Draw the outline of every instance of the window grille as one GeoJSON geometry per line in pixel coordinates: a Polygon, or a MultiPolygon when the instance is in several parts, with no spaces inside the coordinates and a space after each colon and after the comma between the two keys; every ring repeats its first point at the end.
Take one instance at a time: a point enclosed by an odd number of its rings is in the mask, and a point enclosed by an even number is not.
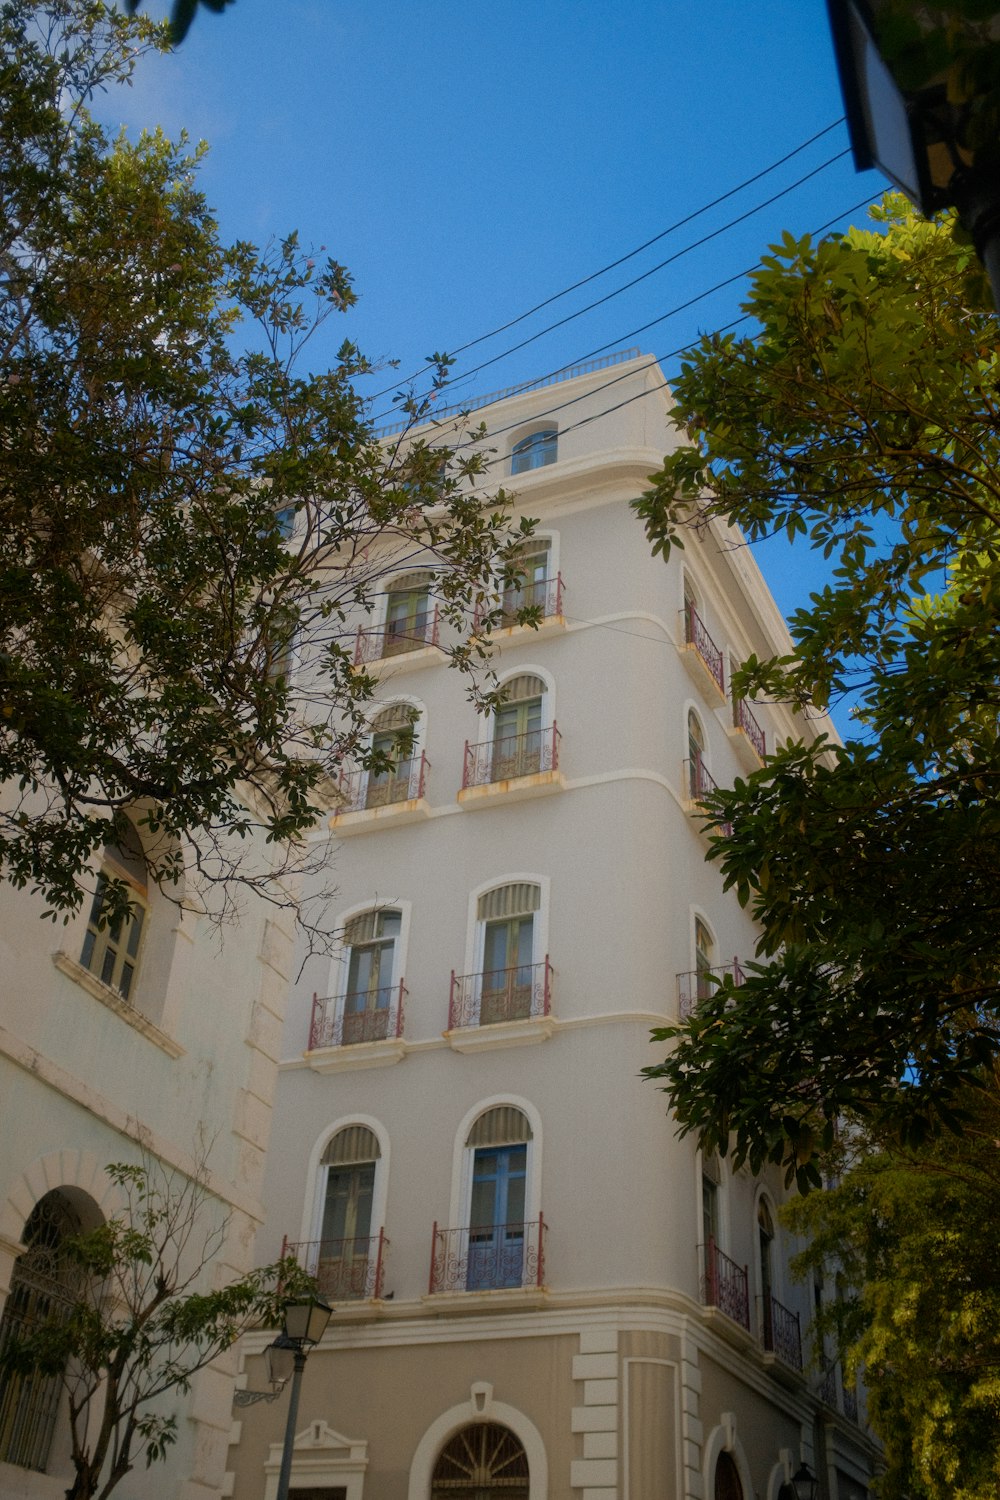
{"type": "Polygon", "coordinates": [[[541,891],[539,886],[528,883],[514,883],[495,888],[478,897],[477,918],[480,922],[530,914],[541,908],[541,891]]]}
{"type": "Polygon", "coordinates": [[[438,1457],[432,1477],[431,1500],[484,1500],[488,1492],[506,1495],[507,1500],[526,1500],[529,1492],[529,1471],[526,1453],[521,1443],[509,1429],[494,1423],[481,1423],[463,1429],[450,1440],[438,1457]]]}
{"type": "Polygon", "coordinates": [[[526,701],[544,696],[546,689],[546,685],[542,679],[535,675],[529,674],[521,674],[503,683],[501,689],[504,703],[510,703],[526,701]]]}
{"type": "Polygon", "coordinates": [[[378,1160],[381,1154],[378,1140],[374,1133],[367,1127],[360,1125],[353,1125],[338,1131],[326,1146],[321,1161],[322,1166],[348,1166],[368,1163],[378,1160]]]}
{"type": "Polygon", "coordinates": [[[530,1123],[522,1111],[516,1107],[507,1105],[491,1108],[477,1119],[471,1130],[466,1143],[468,1147],[494,1147],[526,1143],[533,1138],[530,1123]]]}

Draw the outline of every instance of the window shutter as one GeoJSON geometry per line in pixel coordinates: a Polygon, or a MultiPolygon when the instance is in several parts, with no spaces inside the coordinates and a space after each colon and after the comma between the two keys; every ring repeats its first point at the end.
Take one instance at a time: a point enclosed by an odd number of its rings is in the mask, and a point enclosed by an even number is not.
{"type": "Polygon", "coordinates": [[[369,1128],[361,1125],[353,1125],[338,1131],[327,1145],[321,1160],[321,1165],[332,1166],[347,1166],[368,1163],[379,1159],[381,1154],[377,1138],[369,1128]]]}
{"type": "Polygon", "coordinates": [[[396,733],[411,729],[414,725],[418,717],[417,710],[410,704],[399,703],[391,705],[379,712],[372,721],[372,729],[374,733],[396,733]]]}
{"type": "Polygon", "coordinates": [[[395,577],[387,586],[386,593],[391,594],[408,593],[420,590],[428,592],[433,581],[432,573],[424,570],[419,570],[395,577]]]}
{"type": "Polygon", "coordinates": [[[501,686],[502,696],[505,703],[520,702],[544,696],[546,690],[546,686],[543,680],[537,676],[530,674],[521,674],[509,680],[501,686]]]}
{"type": "Polygon", "coordinates": [[[524,1113],[514,1106],[497,1106],[487,1111],[476,1120],[466,1142],[467,1147],[493,1147],[526,1143],[532,1139],[531,1127],[524,1113]]]}
{"type": "Polygon", "coordinates": [[[530,914],[540,909],[541,903],[541,894],[539,886],[527,883],[515,883],[496,888],[483,894],[479,899],[477,909],[477,917],[480,922],[530,914]]]}

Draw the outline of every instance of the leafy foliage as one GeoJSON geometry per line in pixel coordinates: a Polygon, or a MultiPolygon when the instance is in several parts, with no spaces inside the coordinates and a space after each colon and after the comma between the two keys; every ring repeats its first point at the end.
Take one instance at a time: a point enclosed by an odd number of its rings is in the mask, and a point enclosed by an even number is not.
{"type": "Polygon", "coordinates": [[[160,1399],[172,1392],[186,1392],[195,1373],[216,1359],[250,1326],[280,1326],[284,1300],[309,1293],[314,1284],[291,1259],[260,1269],[227,1286],[205,1291],[206,1272],[225,1242],[229,1222],[213,1215],[202,1172],[193,1179],[174,1176],[151,1160],[140,1165],[114,1164],[106,1170],[125,1201],[121,1214],[91,1230],[65,1238],[59,1249],[65,1264],[76,1269],[76,1294],[69,1305],[7,1341],[0,1359],[0,1370],[15,1377],[38,1369],[59,1379],[67,1398],[74,1479],[66,1500],[105,1500],[141,1459],[147,1466],[162,1459],[176,1438],[176,1420],[160,1399]]]}
{"type": "Polygon", "coordinates": [[[734,690],[787,701],[806,715],[852,693],[860,732],[844,745],[789,743],[761,770],[708,800],[714,826],[733,825],[711,848],[726,880],[760,924],[759,959],[737,992],[731,979],[701,1003],[689,1024],[656,1033],[677,1046],[649,1075],[663,1081],[682,1126],[755,1166],[781,1159],[802,1188],[820,1181],[812,1151],[832,1140],[834,1122],[848,1108],[912,1144],[962,1119],[962,1100],[1000,1048],[1000,834],[998,706],[1000,671],[1000,356],[981,271],[947,221],[919,222],[902,199],[892,196],[870,212],[883,233],[857,230],[815,244],[786,237],[762,263],[745,306],[760,325],[754,337],[707,337],[681,371],[675,416],[694,441],[671,454],[638,506],[655,549],[668,556],[688,528],[716,518],[754,540],[781,530],[832,560],[831,579],[791,621],[797,654],[777,660],[750,659],[734,678],[734,690]]]}
{"type": "Polygon", "coordinates": [[[800,1273],[837,1264],[839,1296],[827,1302],[819,1333],[835,1337],[850,1377],[864,1370],[869,1418],[884,1443],[886,1470],[879,1487],[880,1500],[991,1500],[1000,1487],[1000,1271],[996,1251],[1000,1230],[1000,1188],[996,1169],[1000,1115],[995,1087],[966,1099],[967,1123],[962,1138],[946,1135],[912,1153],[889,1141],[880,1149],[863,1135],[848,1138],[841,1180],[830,1191],[792,1200],[782,1215],[811,1242],[795,1264],[800,1273]]]}
{"type": "MultiPolygon", "coordinates": [[[[234,0],[173,0],[170,22],[170,34],[172,42],[179,44],[184,40],[192,23],[199,4],[203,4],[207,9],[216,14],[221,14],[228,5],[234,3],[234,0]]],[[[142,0],[126,0],[126,8],[129,14],[133,16],[140,7],[142,0]]]]}
{"type": "MultiPolygon", "coordinates": [[[[480,703],[491,701],[481,670],[487,649],[472,627],[477,608],[486,608],[526,529],[511,533],[503,493],[485,502],[476,489],[485,455],[462,439],[377,441],[356,388],[370,367],[349,341],[333,369],[313,374],[301,369],[309,338],[327,318],[342,316],[356,300],[349,275],[336,261],[303,249],[294,234],[261,252],[247,242],[225,246],[196,183],[199,153],[156,132],[110,140],[86,111],[94,90],[128,83],[144,52],[169,45],[166,31],[97,0],[6,0],[0,9],[0,193],[0,450],[0,783],[0,872],[44,894],[53,913],[76,909],[94,851],[115,838],[115,815],[127,808],[151,836],[153,875],[169,888],[191,864],[229,900],[240,879],[282,900],[280,849],[312,826],[345,756],[365,757],[375,677],[354,667],[354,623],[374,606],[384,575],[400,568],[425,568],[442,614],[442,645],[480,703]],[[249,854],[259,827],[271,845],[262,870],[249,854]]],[[[400,398],[411,425],[431,408],[400,398]]],[[[109,906],[127,894],[111,886],[109,906]]]]}

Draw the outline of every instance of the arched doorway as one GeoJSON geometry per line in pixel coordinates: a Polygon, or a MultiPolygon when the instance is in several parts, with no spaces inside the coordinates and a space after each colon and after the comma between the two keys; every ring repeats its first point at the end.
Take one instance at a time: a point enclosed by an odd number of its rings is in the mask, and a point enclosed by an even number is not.
{"type": "MultiPolygon", "coordinates": [[[[16,1262],[0,1328],[0,1347],[46,1322],[65,1319],[82,1283],[82,1269],[66,1254],[65,1241],[84,1227],[76,1208],[64,1191],[52,1190],[39,1200],[26,1222],[22,1237],[26,1249],[16,1262]]],[[[46,1468],[62,1387],[59,1375],[36,1370],[0,1376],[0,1461],[39,1472],[46,1468]]]]}
{"type": "Polygon", "coordinates": [[[464,1428],[452,1437],[438,1456],[432,1475],[431,1500],[489,1500],[496,1495],[503,1495],[506,1500],[529,1500],[529,1474],[527,1457],[521,1442],[508,1428],[496,1423],[478,1423],[464,1428]]]}
{"type": "Polygon", "coordinates": [[[736,1464],[730,1454],[721,1451],[718,1458],[715,1472],[714,1491],[714,1500],[744,1500],[744,1493],[736,1464]]]}

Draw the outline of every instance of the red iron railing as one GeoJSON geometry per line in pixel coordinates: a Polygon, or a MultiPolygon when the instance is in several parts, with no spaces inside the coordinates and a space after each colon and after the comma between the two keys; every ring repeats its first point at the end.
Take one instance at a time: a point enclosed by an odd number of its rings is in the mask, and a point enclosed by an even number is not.
{"type": "Polygon", "coordinates": [[[499,606],[501,617],[495,628],[508,628],[516,625],[519,612],[526,609],[539,610],[543,620],[561,616],[563,611],[563,581],[560,573],[553,577],[525,582],[521,587],[505,589],[496,605],[483,604],[476,609],[473,626],[478,627],[488,611],[499,606]]]}
{"type": "Polygon", "coordinates": [[[745,976],[738,958],[734,957],[730,963],[714,967],[678,973],[677,982],[678,1014],[683,1021],[691,1015],[699,1001],[714,993],[720,981],[730,975],[738,986],[742,984],[745,976]]]}
{"type": "MultiPolygon", "coordinates": [[[[684,774],[689,800],[693,802],[701,802],[709,795],[717,790],[717,785],[707,768],[703,756],[699,753],[688,758],[684,763],[684,774]]],[[[728,837],[732,832],[732,823],[726,822],[716,828],[709,827],[707,831],[720,833],[728,837]]]]}
{"type": "Polygon", "coordinates": [[[342,773],[338,786],[343,800],[336,810],[335,815],[383,807],[425,796],[426,774],[430,764],[422,752],[418,755],[398,763],[390,773],[379,775],[365,769],[342,773]]]}
{"type": "Polygon", "coordinates": [[[354,658],[355,666],[414,651],[428,645],[438,646],[439,642],[439,609],[437,605],[416,615],[410,620],[375,628],[358,629],[354,658]]]}
{"type": "Polygon", "coordinates": [[[308,1050],[379,1041],[403,1036],[404,1002],[407,992],[401,980],[398,986],[384,987],[373,991],[351,992],[338,996],[319,996],[314,993],[308,1050]]]}
{"type": "Polygon", "coordinates": [[[534,731],[516,736],[507,736],[474,745],[465,742],[463,777],[463,789],[556,770],[558,766],[558,743],[561,736],[554,722],[551,729],[534,731]]]}
{"type": "Polygon", "coordinates": [[[725,693],[723,653],[715,644],[704,625],[693,603],[687,603],[683,611],[685,643],[694,648],[719,688],[720,692],[725,693]]]}
{"type": "Polygon", "coordinates": [[[547,955],[544,962],[458,976],[452,970],[449,1012],[449,1029],[489,1025],[544,1016],[550,1013],[552,969],[547,955]]]}
{"type": "Polygon", "coordinates": [[[786,1308],[772,1294],[762,1298],[761,1334],[763,1346],[767,1351],[775,1353],[786,1365],[798,1370],[802,1369],[801,1337],[799,1315],[786,1308]]]}
{"type": "Polygon", "coordinates": [[[713,1239],[709,1239],[705,1250],[704,1300],[707,1305],[716,1307],[748,1331],[750,1327],[750,1316],[747,1267],[739,1266],[721,1251],[713,1239]]]}
{"type": "Polygon", "coordinates": [[[282,1249],[282,1258],[292,1255],[302,1268],[315,1278],[319,1294],[335,1302],[381,1298],[384,1290],[385,1256],[390,1243],[381,1230],[378,1235],[371,1238],[354,1238],[305,1242],[289,1242],[286,1237],[282,1249]]]}
{"type": "Polygon", "coordinates": [[[745,733],[754,751],[760,760],[764,761],[766,749],[765,734],[753,713],[747,701],[741,698],[736,698],[733,702],[733,720],[735,727],[745,733]]]}
{"type": "Polygon", "coordinates": [[[430,1293],[540,1287],[544,1284],[544,1235],[547,1227],[541,1214],[537,1222],[475,1227],[441,1228],[434,1222],[429,1288],[430,1293]]]}

